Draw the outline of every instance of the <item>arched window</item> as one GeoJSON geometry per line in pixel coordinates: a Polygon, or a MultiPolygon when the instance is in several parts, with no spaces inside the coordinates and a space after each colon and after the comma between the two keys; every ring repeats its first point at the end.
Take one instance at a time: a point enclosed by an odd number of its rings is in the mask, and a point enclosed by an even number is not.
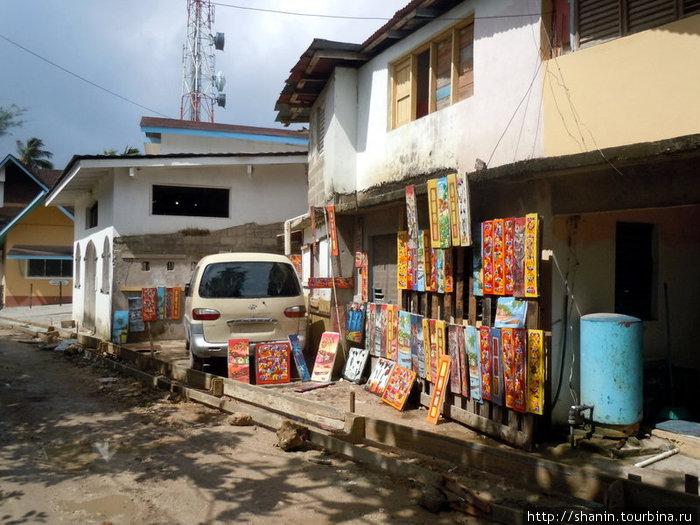
{"type": "Polygon", "coordinates": [[[81,284],[81,254],[80,245],[76,242],[75,248],[74,271],[74,288],[80,288],[81,284]]]}
{"type": "Polygon", "coordinates": [[[110,281],[111,261],[110,240],[107,236],[104,240],[102,256],[102,279],[101,292],[107,294],[110,292],[110,281]]]}

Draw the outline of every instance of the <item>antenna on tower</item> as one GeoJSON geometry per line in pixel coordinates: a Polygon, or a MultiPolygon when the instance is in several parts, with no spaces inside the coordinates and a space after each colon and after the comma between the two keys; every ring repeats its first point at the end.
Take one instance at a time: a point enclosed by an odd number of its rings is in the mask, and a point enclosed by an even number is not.
{"type": "Polygon", "coordinates": [[[225,39],[224,33],[212,34],[211,26],[214,21],[214,8],[209,0],[187,0],[188,19],[186,40],[183,51],[183,86],[180,119],[185,120],[214,122],[214,105],[225,107],[226,97],[222,92],[225,84],[225,78],[223,72],[215,72],[215,63],[214,50],[223,51],[225,39]]]}

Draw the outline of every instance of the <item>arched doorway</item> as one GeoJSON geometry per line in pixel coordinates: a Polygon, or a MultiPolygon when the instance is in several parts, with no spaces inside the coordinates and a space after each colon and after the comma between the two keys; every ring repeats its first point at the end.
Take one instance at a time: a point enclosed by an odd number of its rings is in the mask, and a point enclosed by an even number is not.
{"type": "Polygon", "coordinates": [[[96,287],[96,265],[97,259],[95,246],[91,240],[86,247],[85,258],[84,291],[84,300],[83,323],[84,326],[91,329],[95,328],[96,287]]]}

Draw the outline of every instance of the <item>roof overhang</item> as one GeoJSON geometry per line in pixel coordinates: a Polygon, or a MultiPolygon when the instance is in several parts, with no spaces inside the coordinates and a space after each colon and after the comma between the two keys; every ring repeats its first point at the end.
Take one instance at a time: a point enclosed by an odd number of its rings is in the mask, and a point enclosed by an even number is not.
{"type": "Polygon", "coordinates": [[[292,68],[275,106],[277,113],[276,121],[287,125],[294,123],[309,123],[311,108],[329,80],[335,67],[344,67],[357,68],[386,49],[459,4],[461,0],[413,0],[395,14],[387,23],[361,44],[344,43],[320,39],[315,39],[292,68]]]}
{"type": "Polygon", "coordinates": [[[36,245],[14,245],[7,253],[6,257],[9,259],[30,259],[53,260],[72,260],[72,246],[58,246],[36,245]]]}
{"type": "Polygon", "coordinates": [[[46,205],[62,206],[70,206],[87,194],[103,180],[110,176],[115,169],[140,170],[150,168],[218,167],[244,165],[265,165],[306,164],[308,159],[305,151],[297,152],[249,153],[196,154],[138,155],[112,156],[99,155],[73,157],[52,190],[46,198],[46,205]]]}

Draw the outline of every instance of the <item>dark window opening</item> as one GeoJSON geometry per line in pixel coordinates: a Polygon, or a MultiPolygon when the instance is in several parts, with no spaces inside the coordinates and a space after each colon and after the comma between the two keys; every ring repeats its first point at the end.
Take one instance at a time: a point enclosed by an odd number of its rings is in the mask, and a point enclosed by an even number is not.
{"type": "Polygon", "coordinates": [[[73,273],[73,264],[72,260],[49,259],[29,259],[28,262],[27,277],[49,278],[58,277],[64,277],[71,278],[73,273]]]}
{"type": "Polygon", "coordinates": [[[170,186],[154,185],[152,197],[152,215],[190,216],[229,218],[229,189],[176,186],[170,186]]]}
{"type": "Polygon", "coordinates": [[[89,229],[98,226],[98,204],[96,201],[91,207],[87,208],[86,213],[86,229],[89,229]]]}
{"type": "Polygon", "coordinates": [[[615,286],[615,312],[633,316],[645,320],[653,320],[654,312],[653,304],[655,279],[654,258],[654,225],[646,223],[634,223],[618,222],[616,233],[615,286]]]}
{"type": "Polygon", "coordinates": [[[429,105],[430,93],[429,88],[430,66],[430,51],[429,49],[417,55],[417,64],[416,81],[417,85],[416,98],[416,118],[421,118],[429,113],[429,105]]]}

